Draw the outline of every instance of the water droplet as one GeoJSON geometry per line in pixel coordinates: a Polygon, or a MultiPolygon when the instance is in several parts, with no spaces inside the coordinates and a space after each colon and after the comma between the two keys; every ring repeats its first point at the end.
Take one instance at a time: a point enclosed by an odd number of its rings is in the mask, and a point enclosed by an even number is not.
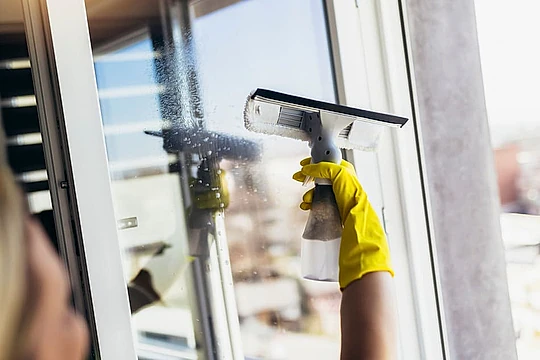
{"type": "Polygon", "coordinates": [[[215,196],[216,194],[216,198],[221,198],[221,194],[218,192],[216,192],[215,196]]]}
{"type": "Polygon", "coordinates": [[[210,149],[207,153],[208,156],[212,155],[212,151],[210,149]]]}

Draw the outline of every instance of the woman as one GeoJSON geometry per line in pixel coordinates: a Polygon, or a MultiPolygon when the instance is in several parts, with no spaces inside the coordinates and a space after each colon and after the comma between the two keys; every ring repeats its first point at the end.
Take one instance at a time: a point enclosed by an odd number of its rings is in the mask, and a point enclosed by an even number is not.
{"type": "Polygon", "coordinates": [[[74,360],[85,359],[88,351],[88,331],[84,320],[72,310],[70,303],[70,288],[66,272],[39,223],[30,217],[26,207],[24,197],[16,184],[10,169],[6,166],[0,166],[0,360],[74,360]]]}

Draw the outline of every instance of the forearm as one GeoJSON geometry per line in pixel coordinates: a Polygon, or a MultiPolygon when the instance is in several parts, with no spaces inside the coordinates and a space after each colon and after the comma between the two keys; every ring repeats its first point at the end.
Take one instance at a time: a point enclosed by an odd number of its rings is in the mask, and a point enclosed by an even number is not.
{"type": "MultiPolygon", "coordinates": [[[[310,159],[304,159],[301,163],[303,169],[292,177],[299,182],[304,182],[306,177],[330,179],[343,225],[339,258],[339,285],[343,289],[341,311],[342,347],[341,360],[397,360],[397,337],[393,290],[393,271],[390,258],[390,253],[384,230],[378,217],[356,176],[353,166],[345,161],[340,164],[324,163],[311,164],[310,159]]],[[[313,189],[305,194],[301,206],[304,210],[310,209],[313,196],[313,189]]]]}
{"type": "Polygon", "coordinates": [[[352,282],[343,290],[341,308],[341,325],[342,333],[341,360],[392,360],[397,359],[397,337],[392,278],[388,271],[367,273],[360,279],[352,282]]]}

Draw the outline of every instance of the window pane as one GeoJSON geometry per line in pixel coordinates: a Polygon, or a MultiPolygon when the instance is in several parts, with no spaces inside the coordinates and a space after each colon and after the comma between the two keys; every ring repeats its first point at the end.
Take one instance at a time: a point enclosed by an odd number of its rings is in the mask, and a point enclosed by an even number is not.
{"type": "Polygon", "coordinates": [[[323,2],[310,0],[198,1],[187,6],[185,2],[170,2],[160,8],[157,3],[140,1],[122,2],[86,0],[120,244],[123,251],[124,272],[133,312],[133,325],[140,359],[212,358],[214,353],[223,354],[240,342],[246,357],[256,359],[337,358],[339,353],[339,290],[337,284],[311,282],[300,279],[299,246],[307,215],[297,207],[305,189],[290,179],[300,160],[309,154],[307,143],[249,132],[244,128],[243,109],[248,93],[255,88],[265,88],[328,101],[335,101],[334,84],[323,2]],[[236,304],[228,304],[227,256],[221,244],[228,247],[236,304]],[[228,315],[238,312],[241,339],[235,338],[234,323],[227,323],[228,315]]]}
{"type": "Polygon", "coordinates": [[[194,36],[196,42],[206,120],[214,130],[261,140],[263,149],[262,161],[243,165],[225,162],[223,166],[228,172],[234,184],[230,207],[226,211],[225,221],[230,251],[245,355],[260,358],[296,359],[301,358],[326,359],[339,357],[339,325],[338,318],[340,296],[337,285],[305,281],[299,278],[299,246],[307,214],[297,209],[304,189],[290,178],[299,167],[298,162],[309,154],[307,144],[292,140],[248,133],[244,128],[242,115],[245,98],[251,89],[266,88],[335,102],[332,70],[322,2],[306,1],[250,1],[237,4],[198,18],[194,21],[194,36]]]}

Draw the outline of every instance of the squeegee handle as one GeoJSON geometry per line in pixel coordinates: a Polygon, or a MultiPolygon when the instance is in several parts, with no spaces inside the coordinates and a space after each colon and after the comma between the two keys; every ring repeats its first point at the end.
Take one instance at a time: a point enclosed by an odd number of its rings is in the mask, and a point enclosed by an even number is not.
{"type": "MultiPolygon", "coordinates": [[[[342,126],[335,122],[333,122],[333,118],[329,118],[325,126],[323,126],[322,117],[322,113],[306,113],[304,120],[304,127],[310,136],[311,158],[311,162],[314,163],[324,162],[341,163],[342,157],[341,152],[335,141],[339,133],[342,129],[342,126]]],[[[303,184],[305,186],[309,185],[314,180],[316,184],[323,185],[331,185],[330,181],[323,179],[314,179],[309,176],[307,176],[303,184]]]]}

